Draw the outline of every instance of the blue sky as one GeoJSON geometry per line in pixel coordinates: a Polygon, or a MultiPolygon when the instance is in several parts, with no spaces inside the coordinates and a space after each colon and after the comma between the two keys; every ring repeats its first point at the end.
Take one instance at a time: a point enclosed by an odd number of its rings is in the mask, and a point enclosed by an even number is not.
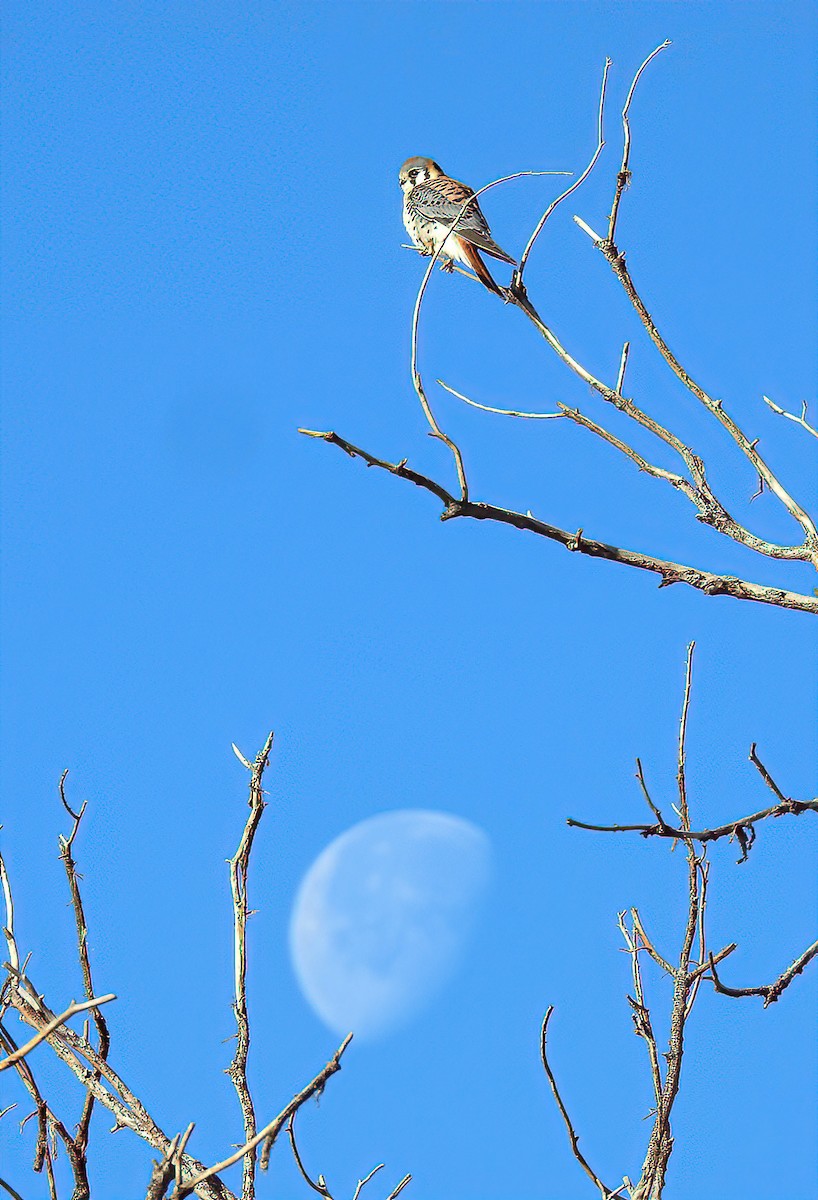
{"type": "MultiPolygon", "coordinates": [[[[551,1002],[554,1063],[589,1158],[607,1180],[639,1172],[650,1095],[642,1045],[632,1035],[615,913],[634,904],[670,954],[677,942],[684,888],[683,861],[665,846],[569,831],[564,818],[642,819],[632,762],[640,754],[657,796],[669,803],[686,642],[698,641],[689,751],[692,809],[705,824],[759,808],[768,797],[746,758],[752,740],[786,792],[815,795],[816,639],[810,617],[688,592],[502,528],[439,520],[434,499],[296,434],[297,427],[324,428],[453,483],[446,450],[429,439],[408,378],[408,328],[422,263],[404,249],[396,171],[407,155],[428,154],[475,187],[517,169],[581,169],[592,147],[601,62],[612,56],[608,148],[597,174],[548,226],[528,269],[532,297],[576,355],[610,379],[631,337],[630,392],[702,449],[734,514],[772,538],[796,533],[769,495],[749,504],[756,480],[648,346],[609,270],[570,218],[602,223],[619,157],[617,111],[635,66],[666,36],[675,44],[653,65],[634,104],[633,186],[622,205],[619,242],[661,326],[691,372],[722,398],[804,502],[814,501],[815,457],[807,436],[763,407],[762,392],[791,407],[815,395],[815,11],[808,3],[159,4],[16,4],[4,22],[3,845],[16,890],[18,934],[36,982],[56,1009],[80,991],[56,838],[65,828],[56,783],[67,766],[71,796],[91,802],[78,845],[99,989],[114,992],[112,1060],[170,1133],[195,1120],[194,1153],[215,1161],[239,1135],[235,1097],[223,1072],[230,1054],[230,930],[226,865],[244,820],[246,780],[229,742],[253,755],[271,727],[278,735],[252,882],[252,1076],[260,1115],[276,1113],[337,1045],[301,996],[288,959],[287,925],[298,882],[319,851],[356,821],[396,808],[440,809],[477,823],[495,848],[495,886],[463,969],[423,1016],[385,1041],[350,1048],[343,1071],[300,1122],[305,1156],[342,1196],[382,1158],[393,1181],[413,1171],[412,1198],[574,1200],[590,1190],[570,1153],[538,1062],[538,1022],[551,1002]]],[[[815,1197],[815,966],[774,1007],[703,992],[691,1025],[667,1197],[815,1197]]],[[[802,591],[816,583],[804,566],[758,561],[695,523],[685,502],[578,429],[553,422],[523,425],[475,412],[434,391],[437,415],[464,448],[475,497],[519,508],[602,539],[802,591]]],[[[422,369],[485,403],[547,409],[560,399],[598,415],[594,402],[516,313],[459,277],[434,276],[421,330],[422,369]]],[[[815,831],[806,818],[763,829],[746,865],[723,843],[712,850],[711,941],[740,943],[724,977],[737,985],[769,981],[816,936],[815,831]]],[[[95,1196],[115,1200],[145,1188],[149,1153],[101,1115],[92,1148],[95,1196]]],[[[559,182],[527,178],[490,192],[484,206],[499,244],[517,254],[559,182]]],[[[33,1135],[18,1139],[14,1113],[2,1122],[4,1171],[29,1200],[47,1195],[27,1171],[33,1135]]],[[[258,1195],[301,1194],[283,1144],[258,1195]]],[[[62,1069],[41,1052],[32,1062],[68,1106],[78,1098],[62,1069]]],[[[657,1025],[668,991],[650,977],[657,1025]]]]}

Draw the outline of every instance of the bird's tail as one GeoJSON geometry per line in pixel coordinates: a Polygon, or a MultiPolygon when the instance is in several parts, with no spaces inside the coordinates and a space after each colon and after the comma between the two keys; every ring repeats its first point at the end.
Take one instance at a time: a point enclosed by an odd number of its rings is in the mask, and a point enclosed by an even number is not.
{"type": "Polygon", "coordinates": [[[497,295],[502,297],[503,293],[492,277],[479,252],[472,244],[464,239],[460,239],[460,246],[466,260],[481,282],[490,291],[497,295]]]}

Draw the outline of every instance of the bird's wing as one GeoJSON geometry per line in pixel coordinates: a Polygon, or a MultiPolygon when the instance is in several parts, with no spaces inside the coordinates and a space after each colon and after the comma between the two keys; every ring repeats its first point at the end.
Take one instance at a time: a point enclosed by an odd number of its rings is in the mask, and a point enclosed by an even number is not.
{"type": "Polygon", "coordinates": [[[457,221],[456,231],[459,236],[493,257],[516,266],[516,261],[498,246],[493,239],[487,222],[475,198],[457,220],[464,204],[474,192],[466,185],[444,176],[414,187],[408,198],[408,204],[420,217],[446,225],[452,225],[457,221]]]}

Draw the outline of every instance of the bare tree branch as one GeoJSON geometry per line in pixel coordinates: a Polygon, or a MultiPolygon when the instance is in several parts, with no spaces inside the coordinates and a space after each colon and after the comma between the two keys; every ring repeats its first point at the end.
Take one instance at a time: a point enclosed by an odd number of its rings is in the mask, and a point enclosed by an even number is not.
{"type": "MultiPolygon", "coordinates": [[[[246,1143],[251,1142],[256,1134],[255,1110],[247,1079],[247,1067],[250,1039],[250,1029],[246,990],[247,957],[246,948],[246,930],[248,914],[247,887],[250,857],[256,832],[265,808],[263,785],[263,776],[269,761],[274,735],[271,731],[250,770],[249,801],[250,811],[236,853],[229,863],[234,925],[234,1010],[237,1026],[237,1039],[234,1057],[227,1072],[234,1085],[241,1109],[246,1143]]],[[[255,1148],[250,1148],[243,1162],[242,1200],[255,1200],[255,1148]]]]}
{"type": "Polygon", "coordinates": [[[586,223],[579,222],[608,262],[631,302],[649,336],[665,361],[680,381],[725,429],[750,463],[758,477],[766,484],[803,530],[804,540],[796,557],[800,557],[818,567],[818,529],[810,516],[784,487],[759,453],[756,440],[751,440],[725,410],[722,401],[712,397],[690,376],[664,340],[634,284],[626,264],[624,253],[619,250],[614,240],[617,219],[622,193],[630,180],[629,161],[631,138],[628,113],[637,84],[646,66],[667,43],[663,43],[649,56],[636,73],[623,110],[623,122],[625,138],[622,166],[617,177],[607,236],[600,239],[586,223]]]}
{"type": "Polygon", "coordinates": [[[707,843],[725,837],[738,840],[741,848],[739,863],[745,862],[755,839],[754,825],[770,817],[779,817],[783,815],[797,815],[809,811],[818,812],[818,798],[807,801],[792,801],[767,808],[714,828],[695,831],[688,831],[683,828],[664,824],[598,825],[569,818],[565,821],[569,826],[592,831],[609,833],[636,832],[645,837],[660,837],[674,840],[707,843]]]}
{"type": "MultiPolygon", "coordinates": [[[[88,803],[83,803],[76,813],[66,799],[65,783],[69,771],[65,770],[60,778],[59,791],[62,803],[74,823],[69,837],[59,837],[60,857],[64,864],[76,925],[78,954],[86,998],[94,995],[94,987],[88,945],[88,931],[75,862],[72,852],[73,842],[78,832],[88,803]]],[[[87,1090],[82,1113],[77,1129],[76,1140],[78,1148],[84,1156],[87,1152],[91,1118],[94,1104],[94,1095],[87,1090]]],[[[110,1036],[106,1020],[98,1008],[92,1007],[92,1014],[98,1041],[97,1051],[103,1060],[107,1060],[110,1047],[110,1036]]]]}
{"type": "Polygon", "coordinates": [[[408,468],[405,459],[395,464],[379,459],[331,431],[324,432],[300,429],[301,433],[339,447],[352,458],[360,458],[369,466],[379,468],[408,481],[438,497],[445,507],[442,519],[447,520],[459,517],[493,521],[527,531],[560,543],[571,551],[652,572],[661,576],[660,588],[681,582],[708,595],[727,595],[740,599],[811,613],[818,613],[818,596],[809,596],[753,583],[731,576],[720,575],[587,538],[581,529],[579,535],[535,519],[530,513],[524,514],[489,504],[458,500],[437,482],[408,468]]]}
{"type": "Polygon", "coordinates": [[[749,757],[767,785],[777,798],[778,803],[727,823],[701,830],[692,830],[668,824],[657,807],[652,802],[645,786],[641,763],[637,759],[637,776],[647,802],[657,819],[656,823],[646,824],[631,824],[599,825],[568,818],[566,823],[570,826],[605,833],[637,832],[643,837],[657,837],[680,841],[707,843],[727,837],[738,842],[741,852],[738,863],[746,861],[756,836],[755,825],[769,818],[777,818],[783,816],[798,816],[808,812],[818,812],[818,798],[800,801],[786,796],[776,783],[758,756],[756,744],[752,744],[749,757]]]}
{"type": "Polygon", "coordinates": [[[0,1072],[12,1067],[20,1060],[24,1058],[37,1046],[44,1041],[74,1015],[105,1004],[117,998],[113,993],[104,996],[90,999],[82,1002],[74,1002],[62,1013],[54,1018],[35,1035],[32,1039],[14,1052],[0,1061],[0,1072]]]}
{"type": "Polygon", "coordinates": [[[191,1122],[183,1134],[175,1135],[171,1142],[165,1155],[160,1161],[154,1163],[154,1167],[146,1195],[145,1200],[163,1200],[171,1184],[175,1180],[178,1184],[181,1180],[182,1162],[185,1148],[194,1128],[191,1122]]]}
{"type": "Polygon", "coordinates": [[[708,963],[715,990],[720,993],[735,998],[754,996],[762,996],[764,1000],[764,1008],[777,1001],[781,994],[818,954],[818,941],[816,941],[801,954],[772,984],[747,988],[731,988],[721,982],[715,969],[716,958],[711,955],[708,963]]]}
{"type": "Polygon", "coordinates": [[[312,1097],[321,1093],[329,1080],[341,1067],[341,1058],[353,1037],[349,1033],[334,1055],[309,1084],[298,1093],[281,1112],[251,1139],[222,1161],[208,1168],[203,1168],[198,1174],[188,1179],[172,1193],[171,1200],[182,1200],[245,1156],[248,1152],[263,1143],[260,1159],[261,1169],[267,1169],[270,1151],[281,1130],[285,1127],[291,1115],[312,1097]]]}
{"type": "MultiPolygon", "coordinates": [[[[657,1099],[655,1117],[639,1182],[632,1194],[633,1200],[661,1200],[667,1166],[674,1144],[670,1122],[671,1113],[679,1090],[684,1049],[684,1029],[690,1010],[689,1002],[690,990],[694,983],[690,970],[691,954],[697,931],[702,926],[704,897],[701,891],[700,859],[696,855],[692,842],[685,842],[688,871],[688,909],[678,966],[672,969],[673,983],[673,997],[667,1050],[664,1055],[667,1064],[663,1083],[657,1099]]],[[[687,651],[684,694],[680,721],[677,764],[677,784],[681,825],[684,830],[689,829],[689,814],[686,790],[686,739],[692,677],[694,643],[690,643],[687,651]]],[[[644,1030],[640,1036],[649,1037],[644,1030]]]]}
{"type": "MultiPolygon", "coordinates": [[[[51,1113],[39,1089],[30,1066],[24,1059],[18,1059],[14,1066],[20,1079],[35,1105],[35,1111],[32,1115],[37,1116],[37,1133],[33,1165],[34,1172],[39,1175],[45,1168],[49,1191],[50,1200],[57,1200],[57,1192],[53,1166],[53,1154],[49,1136],[49,1129],[51,1122],[51,1113]]],[[[15,1040],[0,1022],[0,1048],[13,1054],[17,1048],[15,1040]]],[[[21,1122],[21,1130],[29,1118],[21,1122]]]]}

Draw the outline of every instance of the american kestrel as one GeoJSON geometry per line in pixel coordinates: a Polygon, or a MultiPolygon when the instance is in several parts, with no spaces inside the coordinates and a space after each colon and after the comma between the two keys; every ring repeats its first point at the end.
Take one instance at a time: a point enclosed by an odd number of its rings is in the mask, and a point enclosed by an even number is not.
{"type": "Polygon", "coordinates": [[[504,295],[493,279],[478,250],[515,267],[517,262],[499,247],[493,239],[487,222],[476,199],[460,214],[467,199],[475,193],[464,183],[448,177],[434,160],[424,157],[410,157],[399,171],[399,184],[404,195],[403,218],[405,226],[415,245],[427,256],[434,254],[457,220],[456,231],[451,233],[440,255],[445,269],[452,270],[454,260],[469,266],[489,290],[499,295],[504,295]]]}

